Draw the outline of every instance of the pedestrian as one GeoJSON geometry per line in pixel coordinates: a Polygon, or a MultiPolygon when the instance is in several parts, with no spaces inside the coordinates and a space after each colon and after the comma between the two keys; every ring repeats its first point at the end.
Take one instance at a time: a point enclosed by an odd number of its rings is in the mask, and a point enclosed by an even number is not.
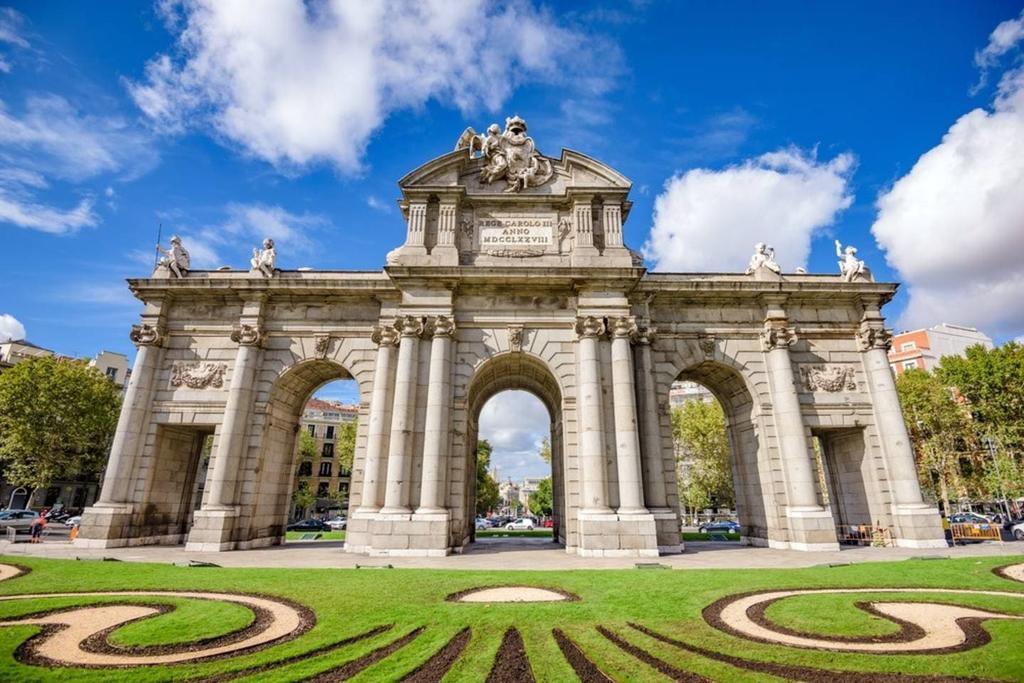
{"type": "Polygon", "coordinates": [[[33,520],[30,525],[31,538],[30,543],[40,543],[43,530],[47,524],[45,517],[40,515],[33,520]]]}

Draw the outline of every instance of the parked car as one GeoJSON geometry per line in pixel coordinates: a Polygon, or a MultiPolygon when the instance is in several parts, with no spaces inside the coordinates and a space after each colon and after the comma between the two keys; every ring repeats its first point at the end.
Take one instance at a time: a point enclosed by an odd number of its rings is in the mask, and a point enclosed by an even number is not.
{"type": "Polygon", "coordinates": [[[549,519],[544,520],[543,524],[541,525],[545,528],[553,528],[554,524],[554,520],[549,518],[549,519]]]}
{"type": "Polygon", "coordinates": [[[1024,521],[1016,524],[1011,527],[1010,530],[1015,540],[1024,541],[1024,521]]]}
{"type": "Polygon", "coordinates": [[[972,512],[959,512],[949,516],[949,522],[955,524],[971,523],[984,524],[993,523],[990,518],[980,514],[972,512]]]}
{"type": "Polygon", "coordinates": [[[331,531],[331,527],[326,523],[321,520],[313,519],[307,519],[287,526],[287,531],[318,532],[331,531]]]}
{"type": "Polygon", "coordinates": [[[528,518],[519,518],[505,525],[506,530],[535,530],[535,525],[533,520],[528,518]]]}
{"type": "Polygon", "coordinates": [[[723,520],[721,521],[708,522],[699,526],[698,531],[704,533],[740,533],[741,526],[738,522],[729,520],[723,520]]]}
{"type": "Polygon", "coordinates": [[[492,528],[493,524],[491,520],[481,517],[477,517],[475,521],[475,526],[477,530],[484,530],[492,528]]]}
{"type": "Polygon", "coordinates": [[[347,518],[339,516],[328,520],[327,519],[326,524],[334,531],[344,531],[347,527],[347,518]]]}
{"type": "Polygon", "coordinates": [[[81,515],[77,515],[68,518],[63,522],[66,527],[71,528],[79,526],[81,523],[81,515]]]}
{"type": "Polygon", "coordinates": [[[15,528],[17,532],[29,532],[32,522],[40,516],[37,512],[29,510],[2,510],[0,513],[0,529],[5,529],[9,527],[15,528]]]}

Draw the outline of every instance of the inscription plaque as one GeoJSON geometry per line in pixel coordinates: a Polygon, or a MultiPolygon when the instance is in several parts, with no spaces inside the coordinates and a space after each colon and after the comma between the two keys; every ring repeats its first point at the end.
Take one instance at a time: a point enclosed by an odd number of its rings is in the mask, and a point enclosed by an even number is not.
{"type": "Polygon", "coordinates": [[[480,247],[486,253],[496,255],[530,256],[543,254],[547,248],[554,243],[554,230],[557,220],[556,214],[492,213],[479,216],[476,222],[479,231],[480,247]]]}

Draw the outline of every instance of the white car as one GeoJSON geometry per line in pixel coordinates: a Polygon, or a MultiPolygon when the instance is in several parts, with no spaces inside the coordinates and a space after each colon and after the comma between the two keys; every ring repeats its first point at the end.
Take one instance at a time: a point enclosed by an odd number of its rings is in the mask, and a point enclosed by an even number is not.
{"type": "Polygon", "coordinates": [[[331,519],[327,520],[326,522],[330,528],[334,531],[342,531],[346,530],[347,524],[347,519],[343,517],[338,517],[331,519]]]}
{"type": "Polygon", "coordinates": [[[1024,541],[1024,522],[1013,525],[1010,530],[1014,538],[1019,541],[1024,541]]]}
{"type": "Polygon", "coordinates": [[[81,515],[77,515],[72,517],[71,517],[64,521],[64,525],[69,528],[75,527],[80,525],[81,521],[81,515]]]}
{"type": "Polygon", "coordinates": [[[519,518],[512,522],[508,523],[505,527],[506,530],[534,530],[535,526],[532,519],[524,518],[519,518]]]}

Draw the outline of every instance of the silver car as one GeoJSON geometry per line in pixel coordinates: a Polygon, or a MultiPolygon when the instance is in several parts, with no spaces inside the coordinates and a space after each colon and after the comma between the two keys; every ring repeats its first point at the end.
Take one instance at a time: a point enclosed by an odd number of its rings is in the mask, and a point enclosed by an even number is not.
{"type": "Polygon", "coordinates": [[[5,530],[9,527],[13,527],[19,532],[28,532],[33,521],[40,516],[37,512],[29,510],[2,510],[0,513],[0,529],[5,530]]]}

